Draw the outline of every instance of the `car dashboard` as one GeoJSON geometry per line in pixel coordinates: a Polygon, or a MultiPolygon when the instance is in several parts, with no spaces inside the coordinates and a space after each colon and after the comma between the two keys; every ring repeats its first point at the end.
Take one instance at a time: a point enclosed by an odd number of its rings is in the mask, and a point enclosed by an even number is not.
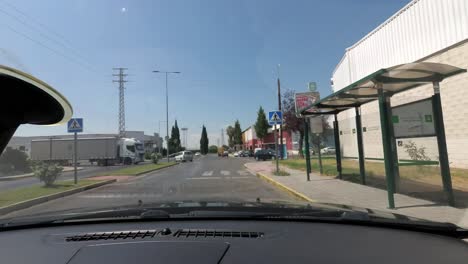
{"type": "Polygon", "coordinates": [[[0,253],[2,257],[2,263],[71,263],[111,263],[115,264],[134,263],[144,264],[150,263],[339,263],[465,263],[468,259],[468,245],[463,240],[432,234],[395,229],[328,223],[289,222],[279,221],[238,221],[185,220],[179,221],[131,222],[66,225],[15,230],[0,232],[0,253]]]}

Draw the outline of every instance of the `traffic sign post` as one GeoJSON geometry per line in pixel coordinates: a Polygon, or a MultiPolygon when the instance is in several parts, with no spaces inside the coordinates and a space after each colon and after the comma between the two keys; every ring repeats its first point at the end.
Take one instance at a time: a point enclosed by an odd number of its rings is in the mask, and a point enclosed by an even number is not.
{"type": "Polygon", "coordinates": [[[77,157],[78,153],[77,146],[77,133],[79,132],[83,132],[83,118],[73,118],[68,121],[67,130],[70,133],[74,133],[74,153],[73,157],[74,165],[74,184],[78,184],[77,171],[77,157]]]}
{"type": "Polygon", "coordinates": [[[276,170],[276,174],[280,173],[279,172],[279,168],[278,149],[278,140],[277,136],[276,125],[282,125],[283,123],[282,112],[280,111],[270,111],[269,114],[269,119],[268,117],[269,124],[273,126],[274,134],[275,146],[275,150],[276,170]]]}

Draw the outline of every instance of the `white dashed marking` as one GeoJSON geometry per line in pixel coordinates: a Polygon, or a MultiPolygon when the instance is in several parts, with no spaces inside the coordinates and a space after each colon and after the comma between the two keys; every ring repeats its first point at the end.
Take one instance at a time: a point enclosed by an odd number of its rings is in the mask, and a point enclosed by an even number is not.
{"type": "Polygon", "coordinates": [[[213,171],[206,171],[201,175],[204,176],[209,176],[213,175],[213,171]]]}
{"type": "Polygon", "coordinates": [[[221,170],[220,173],[225,176],[229,176],[231,174],[230,171],[221,170]]]}

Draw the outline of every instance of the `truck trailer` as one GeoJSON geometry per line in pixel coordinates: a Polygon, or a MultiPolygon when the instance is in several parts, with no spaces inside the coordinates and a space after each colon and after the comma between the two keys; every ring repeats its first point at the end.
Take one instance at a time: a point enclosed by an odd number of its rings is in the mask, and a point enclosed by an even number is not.
{"type": "MultiPolygon", "coordinates": [[[[118,163],[127,164],[135,164],[144,161],[144,148],[141,142],[133,138],[103,137],[97,138],[78,138],[77,143],[77,160],[80,161],[86,160],[92,163],[96,162],[99,165],[104,166],[118,163]]],[[[69,164],[73,162],[74,148],[74,139],[70,138],[64,139],[51,138],[51,139],[32,140],[31,145],[31,160],[56,162],[64,164],[69,164]]]]}

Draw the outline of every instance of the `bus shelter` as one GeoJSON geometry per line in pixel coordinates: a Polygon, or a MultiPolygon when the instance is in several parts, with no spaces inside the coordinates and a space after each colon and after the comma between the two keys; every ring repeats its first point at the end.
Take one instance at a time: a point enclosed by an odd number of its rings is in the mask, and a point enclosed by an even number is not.
{"type": "Polygon", "coordinates": [[[440,93],[440,82],[446,78],[465,72],[467,70],[446,64],[427,62],[417,62],[413,63],[403,64],[379,70],[316,102],[303,110],[301,114],[305,117],[325,115],[334,115],[334,133],[338,176],[341,178],[342,172],[338,121],[337,116],[339,112],[354,108],[356,113],[355,119],[356,125],[356,132],[361,183],[366,184],[365,167],[365,161],[361,117],[361,105],[378,100],[385,169],[385,175],[389,208],[395,208],[394,195],[396,188],[396,179],[399,173],[396,143],[392,118],[392,111],[390,99],[395,94],[415,88],[432,82],[434,93],[431,98],[435,132],[439,154],[439,159],[443,188],[449,205],[454,205],[454,201],[447,149],[443,116],[440,93]]]}

